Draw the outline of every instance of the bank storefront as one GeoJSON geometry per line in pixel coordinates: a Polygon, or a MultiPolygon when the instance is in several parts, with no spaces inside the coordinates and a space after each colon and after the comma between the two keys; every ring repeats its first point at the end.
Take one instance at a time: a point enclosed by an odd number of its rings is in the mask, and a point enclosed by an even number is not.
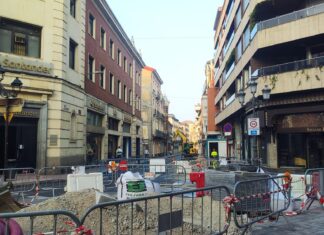
{"type": "Polygon", "coordinates": [[[293,114],[280,116],[277,120],[278,126],[277,125],[278,151],[278,163],[279,167],[293,166],[294,167],[317,168],[324,167],[324,112],[319,112],[315,113],[293,114]]]}
{"type": "Polygon", "coordinates": [[[86,137],[86,164],[95,164],[99,161],[104,159],[103,152],[103,141],[105,134],[105,129],[106,129],[104,124],[106,111],[106,107],[105,103],[95,98],[87,96],[87,114],[86,137]]]}

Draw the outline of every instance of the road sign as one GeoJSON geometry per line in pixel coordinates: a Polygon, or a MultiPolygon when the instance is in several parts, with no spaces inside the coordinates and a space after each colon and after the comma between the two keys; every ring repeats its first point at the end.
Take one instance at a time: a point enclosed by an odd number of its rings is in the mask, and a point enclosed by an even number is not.
{"type": "Polygon", "coordinates": [[[259,135],[260,135],[260,123],[259,118],[248,118],[248,135],[254,136],[259,135]]]}
{"type": "Polygon", "coordinates": [[[233,128],[231,124],[230,123],[226,123],[223,127],[224,135],[227,136],[231,136],[232,132],[232,128],[233,128]]]}

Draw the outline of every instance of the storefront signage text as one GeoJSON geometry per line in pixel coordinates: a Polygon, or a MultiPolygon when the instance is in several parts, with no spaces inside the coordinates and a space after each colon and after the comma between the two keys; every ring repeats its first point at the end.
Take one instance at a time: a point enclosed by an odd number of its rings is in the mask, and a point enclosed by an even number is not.
{"type": "Polygon", "coordinates": [[[0,57],[1,61],[0,62],[1,66],[5,67],[6,68],[10,68],[18,70],[28,71],[38,73],[49,75],[51,75],[53,71],[52,70],[51,66],[37,61],[27,61],[20,58],[6,58],[0,57]]]}
{"type": "Polygon", "coordinates": [[[315,127],[311,128],[306,128],[306,131],[309,132],[324,132],[324,127],[315,127]]]}
{"type": "Polygon", "coordinates": [[[94,109],[99,111],[104,112],[104,106],[99,103],[100,102],[96,102],[92,100],[90,102],[90,107],[94,109]]]}

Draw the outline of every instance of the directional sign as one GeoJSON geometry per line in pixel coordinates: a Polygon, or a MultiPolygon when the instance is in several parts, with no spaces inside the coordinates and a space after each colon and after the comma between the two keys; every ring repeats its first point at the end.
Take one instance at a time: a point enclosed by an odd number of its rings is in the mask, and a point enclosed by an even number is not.
{"type": "Polygon", "coordinates": [[[259,135],[260,135],[260,123],[259,118],[248,118],[248,135],[254,136],[259,135]]]}

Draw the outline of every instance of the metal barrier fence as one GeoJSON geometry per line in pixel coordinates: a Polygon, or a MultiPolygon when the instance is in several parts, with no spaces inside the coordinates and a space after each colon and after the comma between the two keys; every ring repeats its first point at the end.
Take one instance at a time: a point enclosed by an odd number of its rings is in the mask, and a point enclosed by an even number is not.
{"type": "Polygon", "coordinates": [[[53,197],[60,195],[64,193],[64,189],[66,185],[67,179],[67,175],[73,173],[73,168],[70,166],[55,166],[53,167],[44,167],[40,169],[39,170],[37,174],[37,182],[38,190],[41,191],[51,191],[53,197]]]}
{"type": "Polygon", "coordinates": [[[207,188],[183,191],[175,193],[164,194],[135,199],[97,204],[87,210],[83,216],[79,219],[76,215],[71,212],[62,210],[29,212],[5,213],[0,214],[0,218],[6,221],[6,230],[5,235],[9,235],[9,219],[16,219],[25,234],[71,234],[71,232],[83,228],[91,229],[94,233],[88,234],[98,234],[102,235],[107,234],[156,234],[160,232],[168,232],[178,234],[223,234],[227,232],[230,222],[226,216],[222,201],[213,200],[210,195],[215,194],[229,196],[229,191],[227,187],[221,186],[215,186],[207,188]],[[38,217],[49,216],[45,225],[37,222],[38,217]],[[193,196],[199,191],[203,191],[206,196],[197,198],[193,196]],[[52,228],[52,231],[41,231],[45,228],[52,228]]]}
{"type": "MultiPolygon", "coordinates": [[[[115,186],[115,182],[120,176],[120,175],[126,171],[139,172],[142,176],[160,184],[163,187],[168,187],[172,189],[175,187],[179,187],[185,184],[187,179],[185,168],[183,166],[170,164],[165,165],[151,164],[133,164],[123,163],[120,159],[119,164],[114,162],[114,166],[108,164],[92,165],[85,165],[85,173],[92,173],[99,172],[103,173],[103,183],[105,192],[112,191],[115,186]]],[[[39,192],[50,191],[53,197],[63,194],[67,183],[67,175],[72,174],[74,169],[70,166],[58,166],[56,167],[45,167],[40,169],[37,174],[37,184],[39,192]]]]}
{"type": "Polygon", "coordinates": [[[5,235],[16,234],[30,234],[34,235],[57,234],[71,234],[71,231],[75,231],[81,225],[80,221],[76,215],[71,212],[63,210],[55,210],[51,211],[41,211],[27,212],[5,213],[0,213],[0,220],[4,221],[5,227],[3,232],[0,227],[0,233],[5,235]],[[50,231],[43,231],[44,224],[38,223],[38,218],[42,217],[46,216],[47,220],[46,220],[51,227],[50,231]],[[16,219],[13,223],[12,219],[16,219]]]}
{"type": "Polygon", "coordinates": [[[251,225],[267,218],[277,218],[280,214],[282,212],[288,209],[290,201],[290,178],[286,176],[281,176],[271,177],[267,176],[264,178],[237,182],[234,187],[234,196],[226,200],[232,207],[236,226],[240,228],[247,228],[251,225]]]}
{"type": "Polygon", "coordinates": [[[89,209],[83,216],[80,221],[87,227],[91,225],[96,234],[156,234],[169,231],[168,235],[173,233],[177,234],[222,234],[226,232],[229,226],[230,221],[226,220],[226,214],[222,202],[212,199],[211,195],[216,194],[228,196],[229,192],[228,188],[223,186],[215,186],[201,189],[190,190],[141,198],[98,204],[89,209]],[[197,191],[202,191],[208,196],[196,198],[194,196],[197,191]]]}
{"type": "Polygon", "coordinates": [[[35,190],[36,184],[36,173],[34,168],[7,168],[5,169],[0,169],[0,178],[1,178],[0,182],[7,182],[11,184],[11,188],[10,191],[18,197],[22,197],[23,203],[25,194],[34,190],[35,190]]]}
{"type": "Polygon", "coordinates": [[[301,209],[305,209],[308,210],[312,204],[315,200],[319,200],[320,203],[323,207],[324,203],[324,168],[314,168],[306,170],[304,179],[305,181],[305,191],[306,199],[304,202],[303,208],[301,209]]]}

